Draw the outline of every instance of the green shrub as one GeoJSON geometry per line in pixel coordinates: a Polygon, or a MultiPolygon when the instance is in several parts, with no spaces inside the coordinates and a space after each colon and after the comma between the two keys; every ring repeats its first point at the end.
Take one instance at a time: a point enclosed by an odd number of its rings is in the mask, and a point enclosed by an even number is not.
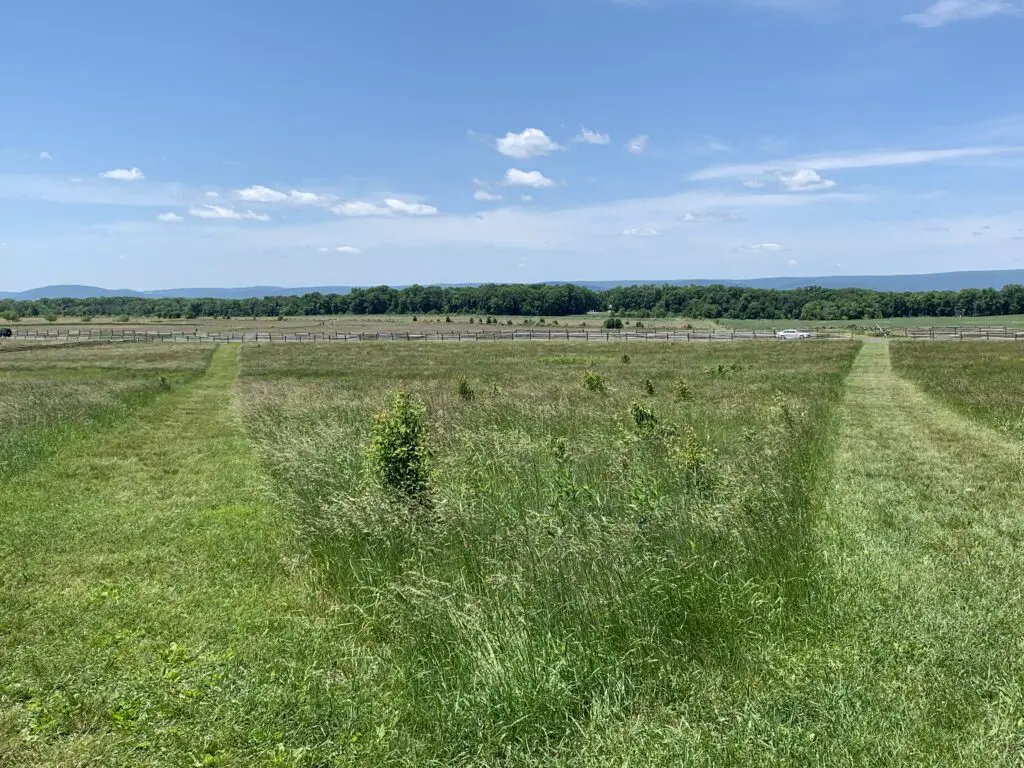
{"type": "Polygon", "coordinates": [[[43,318],[49,323],[54,323],[58,321],[58,316],[54,314],[48,314],[43,318]]]}
{"type": "Polygon", "coordinates": [[[629,354],[627,353],[626,353],[621,356],[621,362],[624,364],[628,364],[631,362],[631,358],[629,354]]]}
{"type": "Polygon", "coordinates": [[[646,378],[642,382],[642,388],[645,395],[650,396],[655,396],[655,388],[652,381],[646,378]]]}
{"type": "Polygon", "coordinates": [[[130,321],[130,316],[125,314],[116,316],[115,321],[119,323],[126,323],[130,321]]]}
{"type": "Polygon", "coordinates": [[[607,329],[622,329],[624,325],[620,317],[612,316],[604,320],[603,327],[607,329]]]}
{"type": "Polygon", "coordinates": [[[374,415],[367,455],[370,473],[385,491],[417,501],[426,501],[429,488],[429,452],[427,446],[426,408],[420,400],[406,390],[400,389],[388,394],[385,408],[374,415]]]}
{"type": "Polygon", "coordinates": [[[473,400],[475,396],[475,392],[464,376],[458,379],[456,389],[457,393],[462,400],[468,402],[473,400]]]}
{"type": "Polygon", "coordinates": [[[692,427],[688,427],[681,441],[676,444],[673,450],[674,458],[678,465],[680,473],[689,488],[694,492],[705,495],[713,491],[717,484],[716,461],[716,451],[704,440],[698,436],[692,427]]]}
{"type": "Polygon", "coordinates": [[[682,402],[691,401],[693,398],[693,394],[692,390],[685,379],[680,378],[675,383],[673,387],[673,397],[676,402],[682,402]]]}
{"type": "Polygon", "coordinates": [[[591,369],[583,370],[581,377],[581,381],[583,388],[590,392],[601,393],[606,392],[606,385],[604,379],[601,374],[591,369]]]}
{"type": "Polygon", "coordinates": [[[633,420],[635,427],[640,431],[651,431],[657,424],[657,420],[654,414],[653,410],[634,400],[630,406],[630,414],[633,420]]]}

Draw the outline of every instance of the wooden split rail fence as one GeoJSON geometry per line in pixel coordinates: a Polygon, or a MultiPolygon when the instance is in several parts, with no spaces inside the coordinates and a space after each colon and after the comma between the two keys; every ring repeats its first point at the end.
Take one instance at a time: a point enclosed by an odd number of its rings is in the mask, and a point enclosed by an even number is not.
{"type": "MultiPolygon", "coordinates": [[[[320,332],[278,332],[256,331],[196,332],[91,329],[73,330],[39,330],[17,329],[9,341],[31,340],[72,342],[91,340],[134,342],[238,342],[257,343],[305,342],[416,341],[452,341],[469,342],[577,340],[594,342],[627,341],[714,341],[775,340],[777,335],[771,330],[735,330],[717,329],[659,332],[555,330],[521,330],[464,332],[374,332],[370,333],[320,332]]],[[[849,333],[812,332],[812,339],[848,339],[849,333]]]]}
{"type": "Polygon", "coordinates": [[[921,340],[1010,340],[1019,341],[1024,340],[1024,329],[1003,328],[986,328],[958,326],[909,328],[902,329],[902,334],[890,329],[890,335],[903,336],[907,338],[921,340]]]}

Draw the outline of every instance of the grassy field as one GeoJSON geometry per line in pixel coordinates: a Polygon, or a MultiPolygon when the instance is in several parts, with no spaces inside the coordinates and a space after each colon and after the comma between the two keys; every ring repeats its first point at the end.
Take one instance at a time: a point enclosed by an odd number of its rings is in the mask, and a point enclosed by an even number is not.
{"type": "Polygon", "coordinates": [[[0,458],[10,456],[0,482],[0,766],[211,766],[1016,765],[1024,758],[1024,665],[1018,643],[1024,624],[1017,574],[1023,565],[1024,453],[1017,421],[1022,355],[1014,344],[847,343],[593,346],[555,341],[541,345],[173,345],[101,346],[0,354],[0,458]],[[424,409],[420,484],[396,492],[375,465],[387,395],[397,390],[424,409]]]}
{"type": "MultiPolygon", "coordinates": [[[[14,328],[40,331],[73,330],[152,330],[186,332],[238,332],[242,331],[370,333],[381,332],[439,333],[507,330],[514,328],[592,330],[601,329],[606,315],[579,315],[564,317],[545,317],[503,316],[496,318],[498,324],[485,324],[485,316],[484,316],[454,315],[365,315],[271,318],[200,318],[196,320],[144,318],[131,319],[98,317],[85,324],[79,318],[62,318],[52,324],[41,318],[23,318],[16,323],[5,323],[14,328]]],[[[780,330],[786,328],[821,330],[835,329],[858,333],[875,333],[879,326],[899,334],[905,328],[947,327],[951,326],[1024,329],[1024,315],[970,318],[926,317],[838,321],[760,320],[661,318],[624,318],[624,330],[656,332],[714,328],[733,329],[780,330]]]]}

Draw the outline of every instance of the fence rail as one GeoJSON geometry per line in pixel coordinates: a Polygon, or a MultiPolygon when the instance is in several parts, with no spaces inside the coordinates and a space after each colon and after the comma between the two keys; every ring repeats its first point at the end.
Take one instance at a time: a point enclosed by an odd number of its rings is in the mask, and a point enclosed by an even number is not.
{"type": "MultiPolygon", "coordinates": [[[[1004,327],[998,328],[988,328],[964,326],[941,326],[937,327],[901,328],[904,338],[934,340],[975,340],[1000,339],[1020,341],[1024,339],[1024,329],[1017,329],[1004,327]]],[[[899,336],[900,332],[890,329],[890,333],[899,336]]]]}
{"type": "MultiPolygon", "coordinates": [[[[545,329],[444,332],[303,332],[248,331],[198,332],[95,329],[12,329],[12,337],[0,340],[0,347],[10,349],[15,343],[29,341],[47,341],[64,343],[109,342],[242,342],[257,343],[401,341],[449,341],[471,342],[575,340],[592,342],[639,341],[714,341],[773,340],[777,338],[775,330],[706,329],[651,332],[600,330],[545,329]]],[[[1024,341],[1024,329],[953,326],[884,329],[888,336],[920,340],[1007,340],[1024,341]]],[[[846,331],[808,331],[813,339],[849,339],[853,335],[846,331]]]]}
{"type": "MultiPolygon", "coordinates": [[[[70,342],[92,340],[135,342],[169,341],[174,342],[257,342],[262,343],[311,342],[412,341],[452,341],[469,342],[577,340],[582,341],[717,341],[776,340],[775,330],[737,330],[715,329],[660,332],[551,330],[507,330],[471,332],[384,332],[362,333],[328,332],[271,332],[267,331],[229,332],[183,332],[140,330],[69,329],[39,330],[16,329],[8,342],[24,340],[59,341],[70,342]]],[[[828,331],[810,332],[812,339],[848,339],[850,334],[828,331]]]]}

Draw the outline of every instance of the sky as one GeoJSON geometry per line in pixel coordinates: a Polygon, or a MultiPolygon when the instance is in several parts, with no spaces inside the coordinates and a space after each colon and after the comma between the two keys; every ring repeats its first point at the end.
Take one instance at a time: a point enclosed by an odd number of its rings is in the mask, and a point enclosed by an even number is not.
{"type": "Polygon", "coordinates": [[[143,3],[124,0],[6,0],[0,8],[0,291],[73,283],[136,289],[262,285],[288,286],[842,275],[1024,268],[1024,0],[397,0],[369,3],[335,0],[143,3]]]}

